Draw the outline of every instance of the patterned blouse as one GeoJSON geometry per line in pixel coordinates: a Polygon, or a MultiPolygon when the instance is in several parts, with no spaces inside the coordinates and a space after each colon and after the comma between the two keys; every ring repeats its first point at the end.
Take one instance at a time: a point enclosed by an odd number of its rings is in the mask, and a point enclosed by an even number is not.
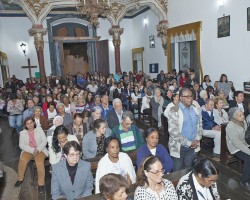
{"type": "Polygon", "coordinates": [[[96,156],[104,156],[105,154],[105,150],[104,145],[105,141],[105,137],[103,134],[102,136],[98,138],[99,137],[96,138],[97,144],[97,151],[96,156]]]}
{"type": "Polygon", "coordinates": [[[139,186],[137,187],[134,195],[134,199],[137,200],[178,200],[178,199],[174,186],[171,181],[167,180],[168,179],[163,179],[163,190],[158,194],[154,191],[147,187],[143,187],[139,186]]]}

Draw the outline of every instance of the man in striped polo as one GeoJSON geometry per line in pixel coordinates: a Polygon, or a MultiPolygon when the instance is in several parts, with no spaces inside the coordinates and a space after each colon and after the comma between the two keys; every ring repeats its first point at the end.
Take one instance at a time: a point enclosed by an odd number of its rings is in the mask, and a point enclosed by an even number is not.
{"type": "Polygon", "coordinates": [[[135,125],[133,123],[134,117],[132,112],[128,111],[124,111],[122,115],[122,120],[120,124],[112,129],[112,136],[116,137],[119,140],[121,144],[120,149],[121,147],[121,151],[129,151],[137,149],[145,143],[144,139],[141,133],[139,128],[135,125]]]}

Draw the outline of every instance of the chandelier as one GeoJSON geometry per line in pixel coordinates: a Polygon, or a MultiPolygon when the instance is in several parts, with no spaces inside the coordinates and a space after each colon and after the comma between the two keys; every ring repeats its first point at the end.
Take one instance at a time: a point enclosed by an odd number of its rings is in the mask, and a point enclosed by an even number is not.
{"type": "Polygon", "coordinates": [[[80,14],[81,15],[86,15],[91,24],[96,27],[99,25],[98,18],[98,16],[102,16],[105,17],[109,14],[110,10],[110,4],[109,0],[79,0],[79,2],[76,6],[77,10],[80,14]]]}

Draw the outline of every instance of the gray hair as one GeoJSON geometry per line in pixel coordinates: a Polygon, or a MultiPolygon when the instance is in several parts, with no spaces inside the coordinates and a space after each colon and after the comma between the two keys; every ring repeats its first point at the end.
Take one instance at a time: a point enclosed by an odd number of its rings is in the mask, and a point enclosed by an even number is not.
{"type": "Polygon", "coordinates": [[[199,93],[201,98],[203,98],[206,93],[207,95],[207,91],[205,90],[201,90],[200,93],[199,93]]]}
{"type": "Polygon", "coordinates": [[[94,106],[91,111],[92,113],[97,111],[100,110],[102,111],[102,108],[99,106],[94,106]]]}
{"type": "Polygon", "coordinates": [[[132,121],[134,120],[134,116],[132,112],[130,111],[124,111],[122,115],[122,120],[124,120],[128,118],[132,121]]]}
{"type": "Polygon", "coordinates": [[[230,121],[231,120],[235,119],[237,112],[241,111],[242,110],[238,107],[233,107],[231,108],[230,108],[228,113],[229,117],[230,121]]]}
{"type": "Polygon", "coordinates": [[[113,108],[115,104],[119,102],[119,103],[123,103],[122,102],[119,98],[117,98],[113,99],[113,103],[112,101],[113,106],[113,108]]]}
{"type": "Polygon", "coordinates": [[[60,102],[61,103],[57,103],[56,108],[60,107],[58,106],[63,106],[65,109],[65,105],[64,104],[60,102]]]}

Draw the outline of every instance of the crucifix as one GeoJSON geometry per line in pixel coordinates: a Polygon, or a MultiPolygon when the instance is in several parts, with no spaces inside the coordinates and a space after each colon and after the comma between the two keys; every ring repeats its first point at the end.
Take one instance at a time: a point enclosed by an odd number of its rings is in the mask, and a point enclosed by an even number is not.
{"type": "Polygon", "coordinates": [[[20,68],[28,69],[29,71],[29,77],[31,78],[32,77],[31,74],[31,69],[33,68],[37,68],[37,66],[31,66],[30,64],[30,60],[28,57],[28,66],[23,66],[20,68]]]}

